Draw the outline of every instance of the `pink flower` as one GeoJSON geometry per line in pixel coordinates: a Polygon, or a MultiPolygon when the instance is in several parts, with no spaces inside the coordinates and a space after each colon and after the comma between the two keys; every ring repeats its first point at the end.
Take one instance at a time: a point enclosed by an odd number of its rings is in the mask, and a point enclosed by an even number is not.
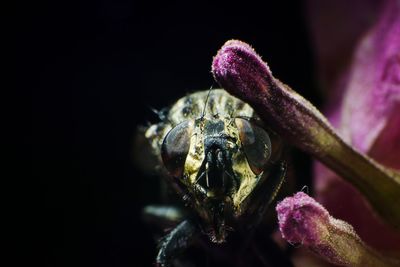
{"type": "MultiPolygon", "coordinates": [[[[273,76],[268,66],[249,45],[235,40],[227,42],[213,59],[212,71],[217,82],[231,93],[249,103],[266,123],[290,143],[309,153],[325,165],[316,162],[315,173],[315,186],[318,199],[322,205],[300,193],[294,197],[285,200],[277,207],[282,233],[289,241],[301,242],[333,263],[354,266],[361,266],[365,263],[362,259],[353,264],[341,254],[331,254],[332,250],[320,250],[321,246],[330,249],[337,248],[336,252],[345,244],[357,243],[362,254],[380,255],[368,246],[386,253],[400,255],[400,42],[400,1],[388,0],[382,2],[382,6],[373,8],[363,7],[371,12],[380,11],[370,29],[357,46],[348,43],[344,47],[356,47],[353,56],[337,47],[338,54],[349,56],[346,60],[332,60],[335,49],[320,50],[321,62],[341,63],[324,68],[321,74],[326,87],[330,92],[326,109],[327,119],[305,99],[273,76]],[[330,217],[329,212],[336,218],[348,221],[356,229],[345,223],[334,224],[339,221],[330,217]]],[[[323,46],[324,38],[318,38],[318,31],[315,39],[323,46]]],[[[355,32],[363,32],[359,26],[355,32]]],[[[356,12],[354,17],[359,18],[356,12]]]]}
{"type": "MultiPolygon", "coordinates": [[[[387,167],[400,170],[400,1],[387,0],[378,8],[375,3],[362,1],[359,5],[366,9],[371,6],[380,11],[375,23],[367,32],[356,47],[352,60],[349,65],[336,68],[337,75],[336,82],[332,82],[329,91],[337,96],[330,98],[326,114],[331,123],[336,127],[343,138],[359,151],[364,153],[387,167]]],[[[335,217],[343,219],[352,224],[361,238],[373,247],[384,250],[395,250],[400,251],[400,232],[388,226],[372,213],[368,204],[358,191],[320,163],[316,163],[315,170],[315,187],[318,199],[335,217]]],[[[320,36],[324,33],[314,29],[315,38],[319,40],[320,45],[324,45],[323,40],[328,41],[320,36]]],[[[335,51],[331,49],[330,53],[321,54],[323,62],[335,56],[335,51]]],[[[328,76],[325,71],[323,77],[328,76]]],[[[400,207],[400,203],[396,204],[400,207]]]]}

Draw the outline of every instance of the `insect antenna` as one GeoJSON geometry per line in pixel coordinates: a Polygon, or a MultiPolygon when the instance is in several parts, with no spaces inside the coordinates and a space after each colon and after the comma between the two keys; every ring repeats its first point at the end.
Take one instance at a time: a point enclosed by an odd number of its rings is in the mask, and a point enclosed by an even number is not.
{"type": "Polygon", "coordinates": [[[213,89],[214,84],[212,84],[208,91],[208,92],[205,102],[201,117],[200,119],[202,120],[204,118],[206,109],[208,103],[209,97],[211,93],[211,92],[213,89]]]}
{"type": "Polygon", "coordinates": [[[301,191],[307,193],[305,194],[309,194],[309,187],[306,185],[304,185],[301,190],[301,191]]]}
{"type": "Polygon", "coordinates": [[[205,175],[206,171],[202,172],[196,180],[195,183],[199,183],[197,182],[205,175]]]}

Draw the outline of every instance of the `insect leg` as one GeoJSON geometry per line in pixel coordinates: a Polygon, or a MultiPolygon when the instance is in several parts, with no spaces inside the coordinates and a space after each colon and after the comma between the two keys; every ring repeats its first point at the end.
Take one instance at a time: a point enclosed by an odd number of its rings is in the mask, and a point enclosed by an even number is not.
{"type": "MultiPolygon", "coordinates": [[[[243,244],[241,254],[247,247],[252,246],[255,253],[259,255],[259,249],[257,245],[251,243],[256,239],[259,234],[255,233],[257,227],[265,217],[266,212],[278,193],[285,178],[286,174],[286,161],[281,161],[271,166],[272,171],[268,177],[263,183],[257,192],[252,200],[253,205],[249,209],[253,215],[253,222],[247,226],[246,233],[246,238],[243,244]]],[[[267,231],[269,236],[270,232],[271,234],[272,229],[267,231]]],[[[267,230],[264,227],[263,230],[267,230]]]]}
{"type": "Polygon", "coordinates": [[[253,202],[257,205],[258,208],[255,212],[254,225],[253,223],[252,227],[257,227],[264,217],[268,208],[275,199],[278,193],[285,178],[286,174],[287,167],[285,161],[281,161],[275,165],[271,174],[262,185],[261,189],[256,196],[253,202]]]}
{"type": "Polygon", "coordinates": [[[184,214],[181,209],[173,206],[157,205],[148,205],[143,209],[142,214],[143,220],[148,223],[164,228],[166,226],[174,226],[181,222],[184,218],[184,214]]]}
{"type": "Polygon", "coordinates": [[[162,238],[159,244],[159,250],[158,254],[156,258],[156,263],[158,266],[165,267],[170,266],[170,262],[181,252],[186,249],[200,232],[198,228],[191,220],[185,220],[182,222],[168,234],[162,238]]]}

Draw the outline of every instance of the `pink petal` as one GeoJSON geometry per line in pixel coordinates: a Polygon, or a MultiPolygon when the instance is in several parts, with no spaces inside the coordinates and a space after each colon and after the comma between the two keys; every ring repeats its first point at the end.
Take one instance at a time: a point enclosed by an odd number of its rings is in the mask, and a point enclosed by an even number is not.
{"type": "MultiPolygon", "coordinates": [[[[388,118],[392,116],[392,114],[400,105],[400,2],[395,0],[389,0],[383,11],[379,21],[376,25],[361,43],[355,56],[344,100],[342,119],[340,127],[343,133],[350,138],[352,144],[363,152],[368,152],[388,122],[388,118]]],[[[391,126],[399,129],[400,124],[391,126]]],[[[400,151],[395,151],[399,155],[400,157],[400,151]]]]}
{"type": "MultiPolygon", "coordinates": [[[[329,118],[335,126],[339,127],[343,136],[349,140],[356,148],[368,154],[379,162],[389,167],[400,169],[400,17],[400,1],[388,0],[376,25],[362,41],[357,50],[344,90],[343,103],[336,103],[336,109],[331,106],[329,118]]],[[[364,200],[359,192],[322,165],[317,163],[315,169],[316,176],[315,183],[318,199],[335,217],[343,219],[352,224],[362,239],[372,246],[385,250],[400,250],[400,233],[384,224],[381,220],[373,215],[368,205],[364,200]]]]}
{"type": "Polygon", "coordinates": [[[393,109],[391,116],[387,118],[387,122],[384,129],[383,129],[370,150],[369,155],[377,160],[384,165],[395,169],[400,170],[400,127],[397,125],[400,125],[400,105],[397,105],[397,108],[393,109]]]}

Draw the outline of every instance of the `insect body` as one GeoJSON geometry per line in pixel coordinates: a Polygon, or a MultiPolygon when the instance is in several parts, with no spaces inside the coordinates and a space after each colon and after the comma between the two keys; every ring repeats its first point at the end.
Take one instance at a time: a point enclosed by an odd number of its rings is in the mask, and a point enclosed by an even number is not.
{"type": "Polygon", "coordinates": [[[166,265],[175,256],[176,252],[185,248],[198,233],[203,233],[209,236],[210,241],[217,243],[225,242],[229,231],[249,231],[261,221],[269,204],[273,201],[283,181],[285,174],[285,163],[281,160],[282,144],[280,138],[263,124],[250,106],[221,89],[216,89],[212,91],[202,91],[191,94],[178,100],[163,117],[162,122],[150,126],[145,132],[145,137],[149,141],[152,152],[158,159],[161,169],[165,171],[169,183],[190,209],[188,219],[184,220],[161,241],[157,262],[162,266],[166,265]]]}

